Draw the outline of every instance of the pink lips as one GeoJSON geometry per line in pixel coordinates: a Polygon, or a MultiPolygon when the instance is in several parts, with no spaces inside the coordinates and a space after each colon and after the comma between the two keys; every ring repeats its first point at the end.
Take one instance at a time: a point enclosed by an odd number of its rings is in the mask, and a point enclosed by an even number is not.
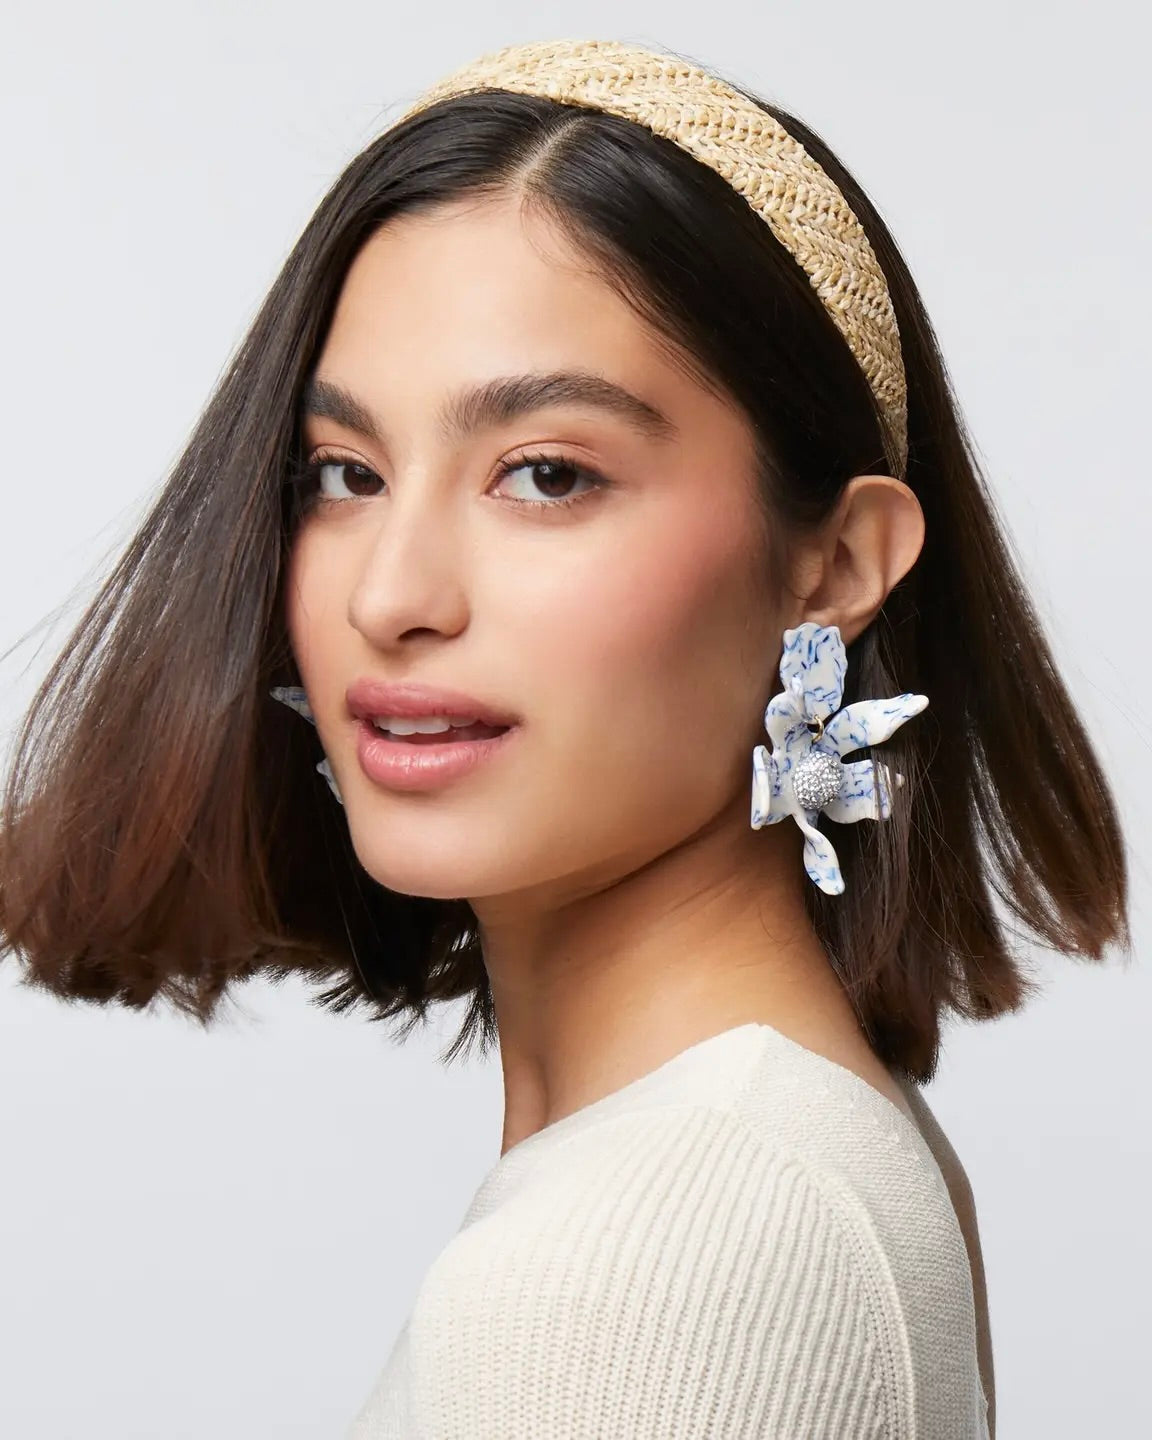
{"type": "Polygon", "coordinates": [[[401,737],[393,737],[377,729],[370,720],[360,719],[357,724],[357,755],[362,770],[368,779],[393,790],[412,791],[431,789],[469,774],[485,761],[498,755],[519,732],[520,726],[514,725],[489,738],[463,740],[443,739],[438,743],[412,743],[401,737]]]}
{"type": "Polygon", "coordinates": [[[459,691],[407,682],[388,684],[368,678],[362,678],[349,687],[346,696],[348,711],[353,718],[367,720],[373,717],[390,716],[404,717],[437,716],[474,719],[496,727],[510,726],[518,723],[519,717],[496,705],[459,691]]]}
{"type": "MultiPolygon", "coordinates": [[[[348,688],[346,696],[348,713],[357,720],[357,756],[365,777],[392,790],[413,791],[431,789],[467,775],[486,760],[499,754],[519,731],[519,717],[497,705],[459,691],[407,682],[388,684],[363,677],[348,688]],[[372,717],[441,717],[457,720],[471,719],[499,731],[496,735],[477,738],[455,738],[449,733],[412,739],[391,736],[373,725],[372,717]]],[[[461,733],[472,735],[471,728],[461,733]]]]}

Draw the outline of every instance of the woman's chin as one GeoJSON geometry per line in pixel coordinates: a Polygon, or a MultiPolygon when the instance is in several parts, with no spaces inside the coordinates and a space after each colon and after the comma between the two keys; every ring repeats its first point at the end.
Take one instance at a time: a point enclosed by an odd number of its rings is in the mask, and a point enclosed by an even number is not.
{"type": "Polygon", "coordinates": [[[455,899],[476,894],[499,893],[511,887],[505,868],[486,865],[473,847],[470,855],[453,843],[435,845],[425,849],[407,840],[392,844],[382,844],[377,836],[365,844],[357,844],[354,832],[353,843],[360,864],[373,880],[394,893],[430,899],[455,899]]]}

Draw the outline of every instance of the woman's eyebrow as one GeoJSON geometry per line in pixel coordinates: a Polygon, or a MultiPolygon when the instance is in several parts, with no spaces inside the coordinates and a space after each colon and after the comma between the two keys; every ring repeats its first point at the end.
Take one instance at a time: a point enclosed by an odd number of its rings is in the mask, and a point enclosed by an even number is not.
{"type": "MultiPolygon", "coordinates": [[[[436,418],[445,443],[457,443],[481,429],[493,427],[540,409],[561,405],[590,407],[616,414],[649,440],[670,441],[679,436],[679,429],[662,411],[616,383],[589,372],[564,370],[499,377],[462,389],[448,398],[436,418]]],[[[340,383],[312,375],[306,383],[303,396],[304,414],[328,418],[383,446],[383,429],[370,409],[340,383]]]]}

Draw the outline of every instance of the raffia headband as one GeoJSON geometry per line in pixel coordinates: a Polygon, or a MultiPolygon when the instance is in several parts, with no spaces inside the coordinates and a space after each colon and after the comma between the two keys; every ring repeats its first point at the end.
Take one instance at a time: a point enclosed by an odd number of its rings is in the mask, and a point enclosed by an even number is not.
{"type": "Polygon", "coordinates": [[[907,461],[907,391],[898,327],[886,279],[866,234],[837,185],[775,118],[713,74],[676,56],[605,40],[562,40],[514,45],[483,55],[437,82],[400,116],[402,120],[446,98],[474,91],[496,89],[548,98],[563,104],[589,107],[633,121],[674,142],[715,171],[746,199],[802,268],[856,358],[875,395],[886,430],[886,449],[895,477],[903,479],[907,461]]]}

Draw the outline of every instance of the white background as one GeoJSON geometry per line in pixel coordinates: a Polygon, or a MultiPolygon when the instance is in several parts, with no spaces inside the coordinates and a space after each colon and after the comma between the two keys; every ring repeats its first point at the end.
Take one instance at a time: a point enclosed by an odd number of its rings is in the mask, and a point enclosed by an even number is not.
{"type": "MultiPolygon", "coordinates": [[[[0,540],[0,723],[9,734],[53,653],[181,450],[201,405],[316,203],[346,162],[431,81],[485,50],[526,39],[604,36],[688,51],[800,114],[840,152],[887,217],[917,279],[1061,666],[1118,791],[1129,833],[1137,965],[1033,955],[1047,990],[1027,1011],[981,1028],[953,1026],[929,1100],[963,1158],[977,1193],[991,1300],[1000,1436],[1015,1440],[1152,1433],[1147,1389],[1150,991],[1147,968],[1152,688],[1149,681],[1149,332],[1146,35],[1136,34],[1136,6],[965,3],[552,4],[410,5],[185,2],[7,6],[0,74],[3,503],[0,540]]],[[[174,1017],[69,1006],[21,988],[11,959],[0,970],[0,1433],[15,1440],[252,1440],[340,1436],[380,1369],[423,1275],[499,1151],[503,1099],[497,1059],[440,1065],[459,1012],[399,1046],[383,1026],[318,1011],[302,985],[251,985],[212,1033],[174,1017]]]]}

